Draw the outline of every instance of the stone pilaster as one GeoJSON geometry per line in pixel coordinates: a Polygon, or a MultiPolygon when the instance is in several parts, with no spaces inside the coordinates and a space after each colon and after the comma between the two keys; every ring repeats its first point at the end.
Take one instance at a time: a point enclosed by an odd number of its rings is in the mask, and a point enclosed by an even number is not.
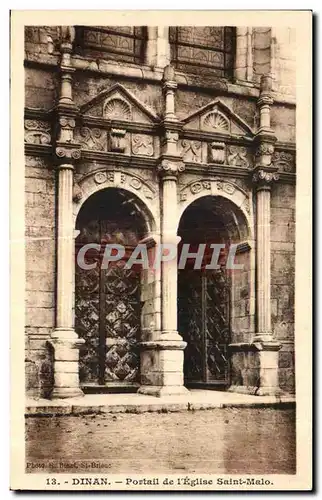
{"type": "Polygon", "coordinates": [[[78,337],[73,327],[73,294],[74,272],[74,234],[72,201],[73,195],[73,180],[74,164],[80,157],[80,149],[77,144],[73,143],[73,130],[75,126],[75,108],[72,97],[71,75],[73,70],[70,66],[70,55],[72,48],[72,39],[74,31],[72,27],[63,27],[61,49],[62,54],[61,63],[61,91],[57,109],[57,118],[58,126],[56,146],[57,178],[58,194],[57,241],[56,304],[56,327],[51,336],[50,343],[54,350],[54,388],[52,398],[63,398],[80,396],[84,395],[79,386],[79,348],[85,342],[78,337]]]}
{"type": "Polygon", "coordinates": [[[183,367],[183,351],[187,344],[177,332],[177,246],[179,239],[176,233],[177,189],[177,177],[184,168],[183,162],[176,162],[163,159],[157,168],[161,179],[162,191],[161,212],[162,216],[161,233],[161,252],[163,248],[170,249],[172,257],[169,261],[161,261],[161,331],[158,339],[141,343],[141,386],[138,393],[160,396],[179,395],[188,392],[184,386],[183,367]]]}
{"type": "Polygon", "coordinates": [[[278,378],[278,361],[280,345],[273,336],[271,325],[271,243],[270,239],[271,199],[271,185],[278,180],[277,170],[272,164],[272,158],[276,138],[270,124],[270,107],[273,102],[271,95],[271,76],[262,76],[260,97],[258,103],[260,121],[256,137],[256,144],[255,167],[252,173],[252,180],[255,192],[256,208],[256,331],[250,343],[231,344],[232,385],[229,390],[234,392],[249,393],[256,395],[276,395],[280,393],[278,378]]]}
{"type": "Polygon", "coordinates": [[[242,81],[247,81],[251,82],[253,78],[253,65],[252,42],[252,27],[236,27],[236,50],[235,73],[235,79],[242,81]]]}
{"type": "Polygon", "coordinates": [[[279,391],[278,384],[278,352],[281,346],[273,337],[271,325],[271,238],[270,234],[271,204],[271,184],[279,179],[277,170],[272,164],[272,157],[276,140],[274,133],[270,126],[270,107],[273,102],[271,95],[272,78],[268,75],[261,78],[261,92],[258,102],[260,121],[257,137],[257,146],[255,167],[252,178],[256,191],[256,234],[257,238],[256,261],[256,320],[257,324],[256,333],[253,340],[253,344],[257,349],[257,354],[259,362],[259,385],[257,393],[261,395],[275,394],[279,391]]]}
{"type": "Polygon", "coordinates": [[[163,84],[164,100],[164,123],[169,122],[179,122],[175,114],[175,92],[177,88],[177,84],[175,80],[175,72],[174,68],[170,65],[169,65],[164,68],[163,84]]]}
{"type": "Polygon", "coordinates": [[[170,27],[164,26],[151,26],[147,28],[148,33],[147,34],[146,60],[146,64],[152,67],[163,68],[169,64],[170,60],[169,28],[170,27]]]}
{"type": "Polygon", "coordinates": [[[178,176],[184,169],[184,165],[178,152],[178,133],[179,127],[175,112],[174,94],[176,87],[174,71],[171,67],[166,67],[164,73],[164,118],[163,122],[164,132],[161,159],[157,169],[161,185],[161,244],[160,253],[166,248],[171,254],[172,258],[161,262],[161,331],[158,339],[141,343],[142,348],[141,357],[141,382],[140,393],[158,396],[179,395],[188,392],[184,386],[183,367],[183,351],[186,345],[177,331],[177,245],[179,239],[177,235],[177,182],[178,176]]]}

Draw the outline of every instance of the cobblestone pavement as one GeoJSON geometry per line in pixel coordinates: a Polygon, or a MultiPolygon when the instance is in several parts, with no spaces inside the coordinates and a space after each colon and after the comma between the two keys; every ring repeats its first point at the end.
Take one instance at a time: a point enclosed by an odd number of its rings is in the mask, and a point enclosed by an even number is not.
{"type": "Polygon", "coordinates": [[[257,408],[229,408],[200,411],[188,411],[172,413],[112,414],[77,416],[45,417],[26,418],[26,460],[29,464],[27,472],[127,473],[232,473],[265,474],[272,473],[295,474],[295,410],[289,409],[257,408]]]}

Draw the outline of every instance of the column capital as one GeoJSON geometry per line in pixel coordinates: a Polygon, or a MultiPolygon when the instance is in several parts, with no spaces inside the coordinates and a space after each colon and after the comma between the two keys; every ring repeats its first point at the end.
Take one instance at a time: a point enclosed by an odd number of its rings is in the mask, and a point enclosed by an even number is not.
{"type": "Polygon", "coordinates": [[[184,171],[185,170],[185,166],[183,162],[179,161],[164,159],[158,164],[157,169],[157,171],[160,176],[163,180],[172,179],[177,180],[178,175],[184,171]]]}
{"type": "Polygon", "coordinates": [[[257,189],[257,190],[266,189],[270,189],[271,185],[276,181],[278,181],[279,177],[279,175],[276,168],[273,167],[269,168],[265,168],[259,167],[255,169],[254,170],[252,174],[252,182],[256,185],[257,189]]]}
{"type": "Polygon", "coordinates": [[[63,159],[65,164],[73,163],[81,158],[81,150],[80,145],[76,144],[67,143],[63,143],[57,142],[55,151],[56,157],[59,161],[63,159]]]}
{"type": "Polygon", "coordinates": [[[176,90],[178,86],[176,82],[174,81],[163,81],[163,88],[164,92],[170,91],[174,91],[176,90]]]}

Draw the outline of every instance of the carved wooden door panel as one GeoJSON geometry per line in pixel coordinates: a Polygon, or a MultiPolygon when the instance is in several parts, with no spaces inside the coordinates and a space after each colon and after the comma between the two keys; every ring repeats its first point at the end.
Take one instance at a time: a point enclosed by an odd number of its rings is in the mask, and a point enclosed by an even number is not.
{"type": "Polygon", "coordinates": [[[138,345],[140,330],[140,274],[131,269],[124,269],[126,261],[119,261],[116,266],[111,267],[106,270],[102,270],[102,285],[101,290],[102,312],[101,316],[103,337],[105,341],[106,347],[104,374],[104,382],[137,382],[139,373],[139,352],[138,345]]]}
{"type": "MultiPolygon", "coordinates": [[[[103,243],[99,254],[96,250],[86,252],[86,264],[97,263],[95,269],[90,270],[84,269],[76,263],[75,284],[75,329],[79,336],[84,339],[85,343],[80,352],[80,381],[83,385],[116,386],[120,387],[130,385],[138,381],[139,369],[139,349],[141,308],[140,301],[140,273],[134,269],[125,269],[126,259],[110,264],[107,269],[102,269],[101,262],[105,247],[103,243]]],[[[97,242],[106,241],[106,221],[90,222],[81,235],[86,235],[86,241],[97,242]]],[[[76,248],[76,255],[85,240],[81,237],[76,248]]]]}
{"type": "Polygon", "coordinates": [[[229,280],[224,269],[218,270],[201,271],[195,270],[183,270],[179,273],[178,302],[178,316],[179,330],[187,344],[185,351],[184,370],[186,383],[193,385],[227,385],[229,374],[228,347],[230,334],[229,321],[229,301],[230,291],[229,280]]]}

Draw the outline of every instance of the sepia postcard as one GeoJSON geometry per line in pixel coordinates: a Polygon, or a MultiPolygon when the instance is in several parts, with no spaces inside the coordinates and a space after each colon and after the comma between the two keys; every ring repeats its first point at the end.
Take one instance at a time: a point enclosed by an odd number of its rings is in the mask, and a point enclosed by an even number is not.
{"type": "Polygon", "coordinates": [[[312,331],[311,327],[312,31],[312,11],[57,11],[11,11],[11,490],[199,491],[312,490],[312,331]]]}

